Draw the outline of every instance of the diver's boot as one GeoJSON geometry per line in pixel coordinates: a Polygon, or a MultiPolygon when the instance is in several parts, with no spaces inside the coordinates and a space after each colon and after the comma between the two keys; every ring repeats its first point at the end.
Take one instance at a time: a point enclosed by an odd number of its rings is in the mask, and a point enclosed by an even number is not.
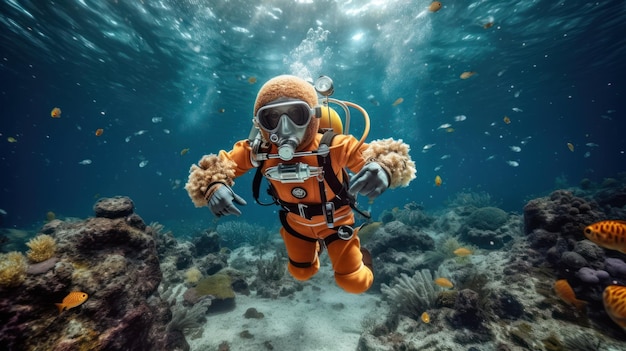
{"type": "Polygon", "coordinates": [[[373,267],[373,263],[371,255],[369,251],[365,248],[361,247],[360,250],[363,256],[362,260],[364,265],[369,268],[372,272],[373,273],[374,272],[373,267]]]}

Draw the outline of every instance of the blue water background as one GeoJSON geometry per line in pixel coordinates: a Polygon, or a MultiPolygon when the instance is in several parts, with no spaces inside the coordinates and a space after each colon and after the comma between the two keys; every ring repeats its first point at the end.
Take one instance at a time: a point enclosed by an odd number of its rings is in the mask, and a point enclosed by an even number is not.
{"type": "MultiPolygon", "coordinates": [[[[6,0],[1,2],[0,77],[0,208],[4,209],[3,227],[39,227],[50,210],[60,217],[88,217],[97,198],[126,194],[134,200],[138,212],[145,220],[192,228],[215,224],[208,209],[195,209],[183,188],[190,166],[205,154],[227,149],[249,133],[255,96],[262,83],[275,75],[289,73],[304,77],[331,76],[335,83],[335,98],[361,104],[371,115],[372,127],[368,140],[390,137],[400,138],[411,145],[419,176],[407,187],[387,192],[373,204],[374,214],[414,201],[434,211],[460,192],[485,191],[506,210],[519,212],[528,199],[541,196],[565,184],[576,185],[583,177],[598,182],[624,171],[626,143],[624,136],[626,45],[626,1],[450,1],[436,14],[425,10],[431,1],[220,1],[217,6],[207,1],[40,1],[6,0]],[[50,118],[52,107],[62,108],[62,118],[50,118]],[[468,80],[458,78],[465,70],[478,72],[468,80]],[[433,185],[436,174],[444,180],[441,188],[433,185]],[[437,127],[450,122],[453,133],[437,127]],[[453,121],[458,114],[468,116],[464,122],[453,121]],[[93,135],[97,128],[104,128],[102,137],[93,135]],[[521,146],[521,152],[513,152],[509,146],[521,146]],[[421,148],[428,144],[436,144],[424,153],[421,148]],[[404,103],[391,106],[401,96],[404,103]],[[91,165],[78,164],[89,158],[91,165]],[[482,28],[492,20],[493,28],[482,28]],[[519,162],[514,168],[507,161],[519,162]]],[[[248,200],[242,219],[271,226],[276,223],[275,208],[253,205],[250,173],[236,181],[235,191],[248,200]]],[[[355,111],[350,132],[360,137],[363,122],[355,111]]]]}

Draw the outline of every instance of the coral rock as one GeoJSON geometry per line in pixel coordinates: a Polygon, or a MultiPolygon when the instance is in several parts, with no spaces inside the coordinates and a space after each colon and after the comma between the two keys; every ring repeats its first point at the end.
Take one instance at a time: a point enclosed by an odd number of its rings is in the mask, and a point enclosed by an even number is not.
{"type": "Polygon", "coordinates": [[[129,198],[124,196],[118,196],[111,198],[105,198],[98,200],[94,206],[95,217],[101,217],[113,219],[117,218],[124,217],[131,215],[134,211],[134,205],[133,201],[129,198]]]}

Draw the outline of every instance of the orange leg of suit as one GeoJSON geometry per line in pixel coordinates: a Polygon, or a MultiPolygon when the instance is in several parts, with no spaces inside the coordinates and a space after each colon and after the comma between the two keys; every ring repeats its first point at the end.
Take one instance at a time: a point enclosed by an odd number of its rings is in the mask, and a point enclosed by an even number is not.
{"type": "MultiPolygon", "coordinates": [[[[373,284],[373,272],[363,264],[359,240],[356,234],[349,240],[335,240],[327,246],[328,254],[331,260],[337,285],[351,293],[363,293],[373,284]]],[[[285,243],[289,259],[288,270],[295,279],[306,280],[312,277],[318,270],[320,265],[318,255],[318,243],[314,241],[308,241],[290,234],[285,228],[281,228],[280,232],[285,243]]],[[[287,224],[298,233],[312,239],[323,239],[337,232],[331,228],[328,228],[322,215],[308,220],[291,213],[287,215],[287,224]]],[[[335,212],[335,226],[352,225],[354,221],[354,216],[350,208],[346,206],[335,212]]]]}

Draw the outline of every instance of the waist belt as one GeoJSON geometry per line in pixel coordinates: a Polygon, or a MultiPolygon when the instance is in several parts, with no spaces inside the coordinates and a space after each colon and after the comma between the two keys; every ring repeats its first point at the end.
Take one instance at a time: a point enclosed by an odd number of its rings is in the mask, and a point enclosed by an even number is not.
{"type": "MultiPolygon", "coordinates": [[[[312,217],[324,214],[324,204],[313,204],[295,203],[291,203],[285,202],[278,200],[279,205],[285,210],[292,213],[297,214],[302,217],[308,219],[306,220],[311,220],[312,217]]],[[[333,204],[335,209],[338,209],[343,206],[351,204],[348,199],[341,199],[337,197],[328,202],[333,204]]]]}

